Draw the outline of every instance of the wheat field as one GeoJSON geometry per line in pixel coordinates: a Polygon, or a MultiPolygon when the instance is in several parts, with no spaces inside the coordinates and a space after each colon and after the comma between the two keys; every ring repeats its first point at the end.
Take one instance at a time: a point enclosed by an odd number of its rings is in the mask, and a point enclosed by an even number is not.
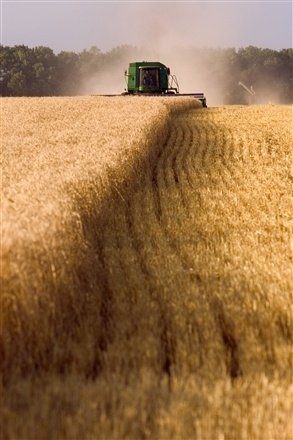
{"type": "Polygon", "coordinates": [[[196,108],[194,100],[171,98],[93,98],[2,99],[3,171],[1,273],[2,278],[0,355],[2,376],[1,435],[3,439],[191,439],[222,440],[226,439],[289,440],[293,438],[292,365],[293,324],[292,319],[292,106],[227,107],[206,109],[196,108]]]}

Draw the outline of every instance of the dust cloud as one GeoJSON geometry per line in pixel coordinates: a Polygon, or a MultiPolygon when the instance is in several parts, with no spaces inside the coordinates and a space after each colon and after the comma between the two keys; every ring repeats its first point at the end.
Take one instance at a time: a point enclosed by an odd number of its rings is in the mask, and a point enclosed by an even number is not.
{"type": "Polygon", "coordinates": [[[109,64],[111,63],[105,65],[96,73],[89,79],[85,80],[79,94],[86,95],[98,95],[117,94],[121,94],[124,90],[126,86],[124,79],[124,71],[127,67],[127,61],[124,59],[120,66],[109,64]]]}
{"type": "MultiPolygon", "coordinates": [[[[208,25],[205,18],[207,14],[207,8],[205,4],[193,5],[193,12],[197,14],[187,20],[187,26],[192,27],[195,41],[189,41],[185,34],[185,28],[186,22],[180,18],[183,12],[188,18],[188,5],[176,3],[142,3],[128,5],[124,4],[121,14],[121,20],[125,19],[131,25],[134,38],[122,55],[120,54],[117,60],[108,53],[107,60],[91,78],[85,81],[81,90],[81,94],[121,94],[125,89],[126,85],[124,75],[129,63],[135,61],[159,61],[170,67],[171,73],[176,75],[179,83],[179,89],[181,93],[203,92],[207,97],[209,105],[218,105],[223,103],[223,95],[222,88],[215,78],[211,78],[211,67],[213,60],[209,58],[205,49],[198,50],[195,57],[192,48],[212,45],[211,29],[207,30],[208,25]]],[[[221,20],[219,14],[212,19],[221,20]]],[[[208,22],[211,26],[211,16],[208,22]]],[[[223,66],[217,66],[218,70],[223,66]]]]}
{"type": "MultiPolygon", "coordinates": [[[[209,106],[222,105],[228,102],[227,91],[232,90],[249,103],[250,96],[243,90],[237,91],[239,82],[243,79],[232,73],[227,64],[227,54],[229,57],[229,48],[235,47],[234,43],[237,39],[237,25],[241,20],[241,6],[228,9],[227,5],[215,5],[200,3],[192,5],[192,16],[188,14],[191,10],[186,3],[164,3],[154,3],[124,4],[121,10],[121,19],[130,24],[133,35],[130,45],[118,48],[120,53],[115,58],[115,49],[105,55],[105,62],[93,76],[85,81],[81,93],[86,94],[120,94],[126,89],[124,73],[130,62],[139,61],[159,61],[171,68],[171,73],[177,76],[180,93],[194,93],[201,92],[205,94],[209,106]],[[225,49],[216,44],[221,36],[220,42],[225,43],[225,49]]],[[[266,92],[263,88],[259,96],[260,102],[278,101],[278,97],[266,92]]],[[[234,50],[230,48],[232,58],[234,50]]]]}

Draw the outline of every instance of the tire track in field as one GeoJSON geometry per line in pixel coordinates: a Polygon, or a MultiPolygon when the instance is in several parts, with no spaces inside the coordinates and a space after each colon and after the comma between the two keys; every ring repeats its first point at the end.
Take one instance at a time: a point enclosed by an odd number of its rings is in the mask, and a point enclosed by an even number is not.
{"type": "MultiPolygon", "coordinates": [[[[181,118],[177,125],[174,129],[180,132],[182,130],[189,135],[189,139],[187,143],[183,135],[183,140],[180,145],[173,149],[173,155],[178,157],[172,159],[172,171],[175,177],[174,181],[181,189],[182,195],[187,189],[184,180],[185,175],[190,176],[187,180],[189,187],[195,173],[187,169],[185,164],[187,157],[194,153],[199,155],[197,162],[198,168],[207,172],[211,162],[214,170],[219,168],[223,170],[223,149],[226,143],[225,134],[221,131],[210,121],[206,126],[202,123],[199,132],[199,144],[202,148],[197,148],[193,152],[193,130],[190,123],[187,118],[181,118]]],[[[225,314],[223,305],[217,301],[215,309],[215,315],[218,327],[218,332],[221,336],[223,344],[225,348],[227,359],[227,369],[231,377],[235,378],[242,374],[239,361],[238,344],[230,323],[225,314]]],[[[234,182],[224,180],[222,172],[217,174],[217,179],[209,171],[209,184],[217,185],[218,183],[223,189],[223,182],[228,192],[231,186],[234,182]]],[[[180,240],[177,241],[176,248],[177,252],[180,256],[184,267],[193,267],[192,260],[188,254],[180,249],[180,240]]],[[[229,153],[228,158],[232,153],[231,148],[228,148],[229,153]]],[[[184,206],[187,210],[188,204],[185,200],[184,206]]],[[[171,168],[166,162],[165,169],[171,168]]],[[[202,204],[199,204],[198,209],[202,209],[202,204]]],[[[199,186],[202,184],[198,181],[199,186]]]]}
{"type": "MultiPolygon", "coordinates": [[[[153,361],[153,365],[157,364],[162,365],[162,369],[170,378],[176,354],[176,329],[178,325],[174,321],[175,312],[172,303],[176,304],[176,292],[178,277],[190,278],[194,281],[193,273],[189,272],[191,264],[190,258],[180,250],[180,241],[182,237],[176,235],[174,229],[169,233],[168,222],[170,211],[168,204],[171,198],[176,207],[176,212],[172,213],[177,222],[184,223],[188,207],[182,188],[182,166],[189,154],[192,144],[192,128],[189,129],[189,142],[185,138],[186,129],[183,124],[175,122],[167,142],[159,152],[153,167],[145,175],[136,192],[132,197],[124,213],[126,221],[121,220],[113,230],[119,232],[120,238],[114,237],[114,245],[120,250],[122,245],[119,241],[123,235],[128,236],[127,250],[132,256],[132,261],[141,267],[135,269],[135,276],[143,280],[142,286],[136,290],[144,293],[139,308],[143,308],[147,296],[154,306],[152,312],[154,328],[162,334],[159,338],[161,348],[157,348],[157,362],[153,361]],[[164,273],[158,273],[158,265],[164,265],[164,273]],[[122,224],[124,231],[120,232],[122,224]]],[[[128,276],[129,266],[124,266],[124,261],[129,261],[129,258],[121,258],[117,265],[108,259],[109,273],[116,285],[118,280],[125,277],[126,290],[133,290],[133,280],[128,276]]],[[[201,324],[193,324],[193,338],[196,331],[197,344],[198,364],[202,366],[204,355],[203,350],[208,344],[208,336],[201,328],[201,324]]],[[[153,340],[158,336],[149,326],[149,333],[153,333],[153,340]]],[[[194,293],[194,286],[186,286],[190,293],[194,293]]],[[[134,313],[137,318],[137,312],[133,309],[127,312],[134,313]]],[[[124,320],[121,315],[116,321],[123,322],[124,320]]],[[[206,309],[206,304],[201,304],[202,309],[206,309]]],[[[117,333],[123,334],[122,327],[117,333]]],[[[117,285],[111,288],[117,291],[117,285]]],[[[216,323],[210,322],[211,327],[216,323]]],[[[188,175],[187,168],[184,174],[188,175]]]]}
{"type": "MultiPolygon", "coordinates": [[[[171,271],[168,275],[172,278],[172,272],[177,263],[177,273],[185,273],[190,281],[200,284],[200,275],[193,273],[193,260],[188,253],[182,250],[182,241],[190,239],[182,235],[180,224],[184,223],[193,207],[188,205],[188,191],[183,181],[185,174],[190,176],[189,171],[183,164],[193,152],[193,145],[196,138],[191,120],[187,123],[185,118],[178,118],[174,122],[167,142],[160,154],[151,173],[152,187],[154,194],[154,203],[159,205],[160,209],[154,209],[155,214],[147,232],[145,229],[143,235],[150,237],[155,225],[156,229],[155,239],[159,240],[159,250],[166,249],[165,256],[172,253],[173,261],[171,271]],[[175,212],[170,211],[170,201],[172,206],[176,208],[175,212]],[[176,228],[172,223],[171,218],[177,223],[176,228]],[[190,137],[187,143],[187,133],[190,137]]],[[[215,318],[215,322],[210,322],[210,327],[216,327],[213,333],[222,339],[222,344],[218,340],[218,345],[222,345],[227,356],[227,369],[232,378],[237,377],[241,371],[239,364],[237,343],[227,319],[224,314],[223,307],[221,307],[221,316],[215,318]]],[[[211,123],[201,127],[199,134],[199,141],[196,145],[195,154],[199,153],[197,158],[198,168],[207,172],[211,160],[218,159],[221,163],[221,156],[213,151],[213,146],[219,145],[219,136],[216,128],[211,123]]],[[[170,331],[170,326],[177,327],[173,322],[172,326],[170,319],[163,318],[163,322],[169,322],[163,328],[169,328],[169,332],[164,334],[169,334],[163,351],[170,354],[165,356],[168,360],[168,373],[170,377],[172,360],[176,357],[175,352],[176,331],[170,331]]],[[[202,334],[204,330],[198,326],[197,331],[198,340],[205,341],[202,346],[209,346],[208,342],[202,334]]],[[[134,212],[143,212],[145,208],[145,198],[141,197],[142,204],[134,209],[134,212]]],[[[143,259],[144,264],[152,266],[145,255],[143,259]]],[[[169,299],[172,300],[172,284],[169,288],[169,299]]],[[[201,361],[203,357],[201,350],[197,347],[201,361]]],[[[134,235],[138,241],[141,231],[134,235]]],[[[202,198],[197,209],[202,209],[202,198]]],[[[201,235],[200,240],[206,242],[205,238],[201,235]]],[[[177,285],[173,276],[174,284],[173,289],[177,285]]],[[[145,217],[152,218],[147,212],[145,217]]],[[[149,187],[147,180],[144,187],[149,187]]],[[[171,311],[167,316],[173,316],[171,311]]],[[[161,339],[166,341],[166,335],[161,339]]],[[[188,285],[187,289],[194,290],[188,285]]],[[[146,271],[150,274],[150,268],[146,271]]],[[[198,181],[199,187],[202,182],[198,181]]],[[[136,223],[134,218],[132,224],[136,223]]],[[[208,315],[213,316],[213,312],[208,315]]],[[[208,177],[212,180],[212,176],[208,177]]]]}
{"type": "MultiPolygon", "coordinates": [[[[196,122],[195,118],[190,120],[186,117],[182,117],[175,122],[173,130],[180,133],[182,129],[184,133],[189,134],[188,141],[186,143],[187,137],[178,135],[179,139],[176,148],[172,147],[172,152],[166,147],[166,155],[167,159],[165,163],[161,165],[168,173],[175,176],[175,178],[169,177],[169,181],[165,182],[165,189],[166,191],[175,184],[180,187],[180,194],[188,193],[188,189],[193,178],[196,174],[194,170],[186,168],[186,160],[190,155],[195,154],[197,166],[197,172],[208,174],[208,184],[221,184],[222,176],[220,172],[217,180],[210,171],[210,166],[212,161],[213,170],[218,163],[221,170],[222,166],[222,151],[220,150],[224,136],[223,132],[219,131],[213,123],[209,122],[205,124],[201,120],[200,127],[196,127],[196,122]],[[187,180],[184,179],[185,175],[189,177],[187,180]],[[199,141],[194,134],[198,135],[199,141]]],[[[238,376],[241,371],[238,358],[237,350],[237,342],[231,330],[232,326],[228,324],[228,319],[224,316],[223,307],[221,307],[221,318],[216,321],[221,324],[217,333],[222,335],[223,345],[228,352],[229,362],[228,370],[233,378],[238,376]]],[[[193,260],[189,253],[182,249],[182,239],[188,241],[188,237],[176,236],[173,229],[173,234],[165,233],[169,241],[173,240],[173,246],[177,254],[180,258],[183,267],[186,271],[194,266],[193,260]]],[[[194,210],[194,204],[188,205],[186,199],[184,205],[186,215],[194,210]]],[[[199,202],[197,206],[197,210],[203,210],[203,198],[199,198],[199,202]]],[[[200,275],[192,273],[194,279],[200,284],[201,279],[200,275]]],[[[203,241],[207,244],[205,237],[197,234],[197,240],[203,241]]],[[[203,182],[197,178],[197,187],[202,186],[203,182]]],[[[171,214],[167,206],[166,213],[166,219],[171,214]]],[[[184,210],[180,210],[185,222],[184,210]]]]}

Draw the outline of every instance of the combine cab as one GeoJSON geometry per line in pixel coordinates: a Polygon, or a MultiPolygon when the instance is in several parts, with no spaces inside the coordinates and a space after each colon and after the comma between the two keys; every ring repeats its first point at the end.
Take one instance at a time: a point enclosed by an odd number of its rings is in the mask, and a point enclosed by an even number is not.
{"type": "Polygon", "coordinates": [[[148,95],[155,96],[159,95],[178,96],[190,96],[195,98],[201,102],[203,107],[207,107],[206,103],[206,99],[203,93],[189,93],[179,94],[179,87],[177,79],[175,75],[171,75],[170,69],[160,62],[135,62],[129,64],[128,71],[125,71],[125,75],[127,86],[127,90],[122,94],[127,95],[148,95]]]}

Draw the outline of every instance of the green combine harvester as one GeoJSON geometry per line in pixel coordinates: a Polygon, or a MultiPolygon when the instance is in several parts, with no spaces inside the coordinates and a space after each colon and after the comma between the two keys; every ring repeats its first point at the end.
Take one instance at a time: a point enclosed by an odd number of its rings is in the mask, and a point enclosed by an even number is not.
{"type": "Polygon", "coordinates": [[[125,75],[127,86],[127,88],[123,95],[133,95],[156,96],[160,95],[173,96],[189,96],[193,97],[201,102],[203,107],[207,107],[206,99],[203,93],[179,93],[179,87],[177,79],[175,75],[171,75],[170,69],[160,62],[134,62],[129,64],[128,71],[125,71],[125,75]]]}

